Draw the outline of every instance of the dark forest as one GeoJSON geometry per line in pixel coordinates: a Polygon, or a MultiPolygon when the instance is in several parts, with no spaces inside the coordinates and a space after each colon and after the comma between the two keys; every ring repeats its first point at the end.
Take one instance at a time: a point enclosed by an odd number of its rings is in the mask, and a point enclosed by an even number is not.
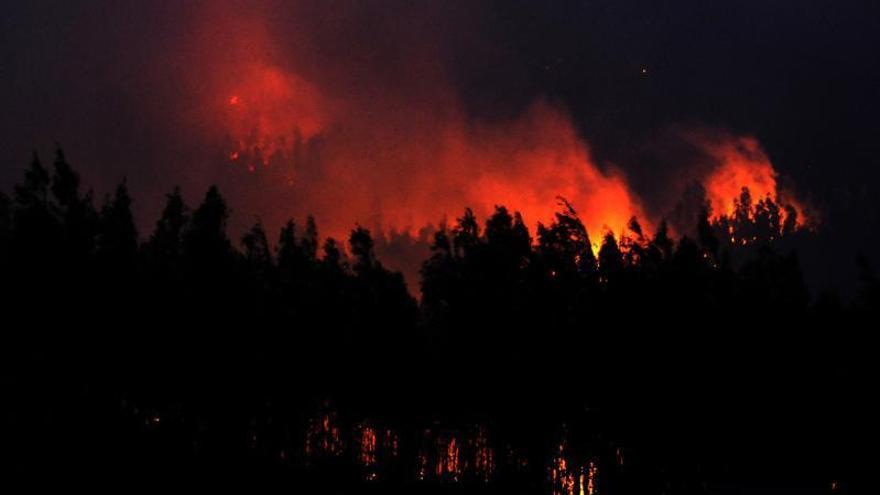
{"type": "Polygon", "coordinates": [[[812,293],[803,280],[796,247],[811,242],[811,231],[798,228],[792,207],[740,191],[734,215],[712,220],[707,208],[694,218],[693,233],[674,237],[663,223],[649,237],[633,217],[624,236],[586,231],[581,213],[560,196],[554,221],[529,230],[512,203],[481,220],[462,205],[461,216],[437,230],[417,288],[378,260],[370,231],[354,225],[348,239],[323,238],[313,218],[292,219],[278,232],[268,232],[259,221],[245,233],[227,232],[228,205],[219,189],[211,187],[198,205],[187,205],[177,189],[167,194],[160,219],[152,226],[136,226],[126,182],[101,201],[92,197],[60,149],[48,167],[36,155],[10,196],[0,194],[0,265],[4,330],[0,361],[2,470],[24,476],[47,472],[103,481],[122,475],[154,480],[175,474],[214,474],[213,480],[292,488],[307,493],[528,493],[583,494],[762,493],[784,486],[791,493],[854,492],[876,466],[860,451],[876,426],[871,394],[876,361],[866,335],[876,319],[880,293],[876,272],[866,259],[835,258],[834,265],[858,267],[861,278],[857,296],[849,301],[830,292],[812,293]]]}

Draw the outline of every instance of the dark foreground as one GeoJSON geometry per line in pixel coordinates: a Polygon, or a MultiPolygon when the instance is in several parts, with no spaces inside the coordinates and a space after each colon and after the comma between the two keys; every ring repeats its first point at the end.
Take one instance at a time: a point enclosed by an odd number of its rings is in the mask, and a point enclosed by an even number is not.
{"type": "Polygon", "coordinates": [[[241,249],[226,235],[227,206],[216,188],[191,212],[178,193],[169,194],[162,218],[140,244],[124,185],[97,210],[60,153],[51,173],[35,161],[11,199],[0,195],[0,300],[3,325],[0,361],[0,470],[35,485],[49,483],[126,488],[156,483],[166,487],[181,474],[195,486],[279,488],[307,493],[543,493],[568,494],[783,493],[864,493],[875,487],[876,363],[871,335],[880,301],[876,274],[862,261],[863,286],[852,303],[808,291],[798,266],[797,247],[810,238],[768,198],[754,203],[744,190],[736,216],[712,221],[707,211],[694,213],[695,231],[675,239],[662,227],[648,236],[634,219],[627,235],[592,242],[578,215],[563,199],[555,221],[531,234],[518,216],[501,207],[482,225],[468,210],[453,226],[439,230],[421,272],[419,299],[378,260],[370,232],[357,227],[345,246],[331,239],[320,242],[314,221],[286,225],[273,248],[259,222],[241,238],[241,249]]]}

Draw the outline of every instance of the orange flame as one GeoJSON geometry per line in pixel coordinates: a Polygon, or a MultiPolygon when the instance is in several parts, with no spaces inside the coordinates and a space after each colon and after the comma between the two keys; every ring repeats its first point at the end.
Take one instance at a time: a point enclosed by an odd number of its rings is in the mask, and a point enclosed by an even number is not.
{"type": "Polygon", "coordinates": [[[595,461],[591,460],[585,465],[581,466],[573,465],[566,456],[566,441],[562,440],[558,446],[557,454],[551,459],[549,470],[549,479],[551,486],[551,494],[556,495],[595,495],[597,491],[597,480],[598,468],[595,461]]]}
{"type": "MultiPolygon", "coordinates": [[[[195,122],[215,142],[227,137],[221,156],[253,177],[248,181],[230,173],[222,187],[248,203],[247,211],[260,216],[266,225],[279,227],[288,219],[314,215],[323,236],[345,239],[355,223],[386,232],[417,234],[422,227],[459,216],[468,206],[483,220],[500,204],[520,213],[533,233],[538,222],[552,223],[560,195],[575,207],[586,226],[595,252],[608,230],[619,239],[632,216],[637,217],[646,236],[651,235],[661,213],[648,211],[622,171],[597,161],[566,111],[539,98],[515,116],[496,120],[474,120],[467,111],[433,44],[421,35],[397,57],[381,58],[381,63],[343,51],[325,50],[320,41],[348,33],[346,23],[334,24],[316,35],[307,8],[280,31],[260,10],[229,2],[200,21],[196,32],[199,88],[204,84],[206,98],[194,112],[195,122]]],[[[803,205],[781,187],[772,163],[753,138],[698,139],[698,143],[717,164],[702,179],[715,217],[730,213],[743,185],[749,188],[756,201],[767,196],[794,205],[801,225],[808,221],[803,205]]]]}
{"type": "Polygon", "coordinates": [[[713,220],[717,220],[722,216],[732,216],[735,211],[734,199],[739,198],[742,188],[747,188],[754,202],[770,197],[774,202],[791,205],[797,214],[797,225],[802,228],[808,220],[804,206],[790,193],[779,186],[778,173],[757,140],[751,137],[726,137],[702,142],[706,152],[717,161],[718,165],[704,180],[704,185],[711,208],[713,220]]]}

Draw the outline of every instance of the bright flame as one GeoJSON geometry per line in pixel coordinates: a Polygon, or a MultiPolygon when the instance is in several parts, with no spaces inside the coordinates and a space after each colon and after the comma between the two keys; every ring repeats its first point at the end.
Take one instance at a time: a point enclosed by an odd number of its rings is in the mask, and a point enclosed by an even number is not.
{"type": "Polygon", "coordinates": [[[558,446],[556,454],[551,460],[549,471],[549,478],[552,495],[595,495],[597,491],[597,481],[598,467],[592,459],[586,465],[577,466],[566,457],[566,441],[562,440],[558,446]]]}
{"type": "MultiPolygon", "coordinates": [[[[330,49],[334,40],[358,39],[357,23],[314,22],[312,10],[291,5],[294,12],[278,25],[261,10],[220,1],[226,8],[213,10],[193,28],[199,88],[205,87],[191,123],[217,144],[220,157],[253,177],[229,174],[218,179],[246,212],[259,216],[266,225],[274,229],[291,219],[313,214],[323,236],[345,239],[356,222],[374,231],[408,234],[417,239],[420,228],[459,217],[467,206],[483,221],[500,204],[520,213],[534,236],[536,224],[553,222],[560,195],[573,205],[587,228],[595,253],[608,230],[619,239],[635,215],[649,238],[662,212],[649,210],[618,168],[597,162],[566,110],[539,98],[516,115],[492,120],[475,119],[467,110],[429,33],[389,33],[389,40],[410,40],[385,58],[384,46],[345,46],[343,50],[330,49]]],[[[749,187],[755,202],[768,196],[794,205],[801,225],[808,220],[801,203],[781,188],[772,164],[754,138],[697,136],[696,143],[716,165],[698,179],[705,185],[715,216],[730,214],[743,186],[749,187]]],[[[644,75],[652,72],[648,66],[638,68],[644,75]]]]}
{"type": "MultiPolygon", "coordinates": [[[[738,199],[743,188],[748,188],[754,204],[768,197],[778,204],[790,204],[797,213],[797,226],[804,226],[808,219],[802,205],[789,193],[779,187],[777,173],[769,159],[757,140],[750,137],[727,137],[703,142],[704,149],[718,162],[718,166],[705,178],[704,185],[712,212],[712,220],[718,220],[722,215],[732,217],[736,208],[733,200],[738,199]]],[[[783,219],[786,212],[782,211],[783,219]]]]}

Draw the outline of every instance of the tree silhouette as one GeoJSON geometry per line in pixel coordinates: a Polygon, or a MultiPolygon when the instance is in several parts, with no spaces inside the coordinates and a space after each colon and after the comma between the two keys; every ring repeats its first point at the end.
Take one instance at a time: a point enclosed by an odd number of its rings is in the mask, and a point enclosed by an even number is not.
{"type": "MultiPolygon", "coordinates": [[[[538,225],[533,238],[519,213],[499,204],[484,220],[467,208],[451,227],[440,225],[421,269],[420,301],[407,291],[402,275],[387,268],[368,229],[357,226],[343,245],[331,238],[321,240],[313,217],[283,225],[274,249],[260,220],[231,241],[226,229],[230,210],[216,186],[191,213],[177,188],[171,192],[149,238],[140,246],[126,182],[119,185],[97,213],[60,149],[50,175],[36,156],[10,199],[0,192],[0,262],[3,310],[11,327],[0,360],[7,410],[1,420],[6,465],[34,464],[42,469],[64,463],[158,473],[174,468],[240,470],[290,481],[305,492],[340,491],[488,493],[538,491],[547,485],[549,459],[568,463],[557,484],[573,489],[598,465],[598,492],[708,491],[695,481],[711,477],[691,459],[724,467],[753,457],[754,450],[726,451],[724,442],[687,436],[743,435],[755,446],[775,434],[762,417],[778,400],[780,379],[802,373],[815,395],[839,377],[854,378],[839,328],[855,327],[856,317],[872,321],[878,308],[878,279],[866,259],[859,261],[862,290],[852,305],[829,292],[811,301],[792,241],[809,235],[798,225],[797,210],[778,198],[754,198],[743,188],[730,217],[701,210],[685,236],[678,224],[631,222],[618,237],[608,231],[595,246],[574,206],[561,197],[552,222],[538,225]],[[305,454],[310,435],[339,450],[319,463],[305,454]],[[794,344],[809,345],[801,330],[819,330],[821,353],[790,352],[794,344]],[[566,422],[564,445],[549,443],[559,422],[566,422]],[[631,463],[627,444],[646,446],[631,463]],[[378,464],[366,470],[362,449],[378,464]],[[379,477],[366,485],[360,481],[367,472],[379,477]],[[338,415],[326,397],[343,404],[338,415]],[[56,449],[75,445],[76,456],[56,449]],[[755,395],[737,395],[748,387],[755,395]]],[[[823,410],[840,425],[853,420],[838,410],[839,397],[823,410]]],[[[783,412],[794,421],[809,411],[793,406],[783,412]]]]}
{"type": "Polygon", "coordinates": [[[211,187],[206,194],[202,203],[193,213],[189,226],[183,237],[183,254],[189,266],[195,270],[197,276],[209,276],[214,270],[227,269],[232,260],[232,247],[226,233],[226,225],[229,213],[226,203],[216,187],[211,187]]]}
{"type": "Polygon", "coordinates": [[[271,268],[273,261],[272,256],[265,230],[259,219],[253,226],[242,238],[242,243],[245,249],[244,254],[246,260],[254,271],[261,273],[266,272],[271,268]]]}
{"type": "Polygon", "coordinates": [[[22,261],[24,266],[36,269],[43,266],[42,262],[50,260],[53,247],[57,245],[59,227],[49,208],[48,190],[50,183],[49,174],[43,166],[35,153],[29,168],[25,171],[23,183],[15,186],[14,195],[15,206],[13,212],[13,243],[14,257],[22,261]]]}
{"type": "Polygon", "coordinates": [[[5,263],[9,258],[9,251],[12,238],[12,212],[11,208],[12,204],[8,196],[0,192],[0,259],[6,269],[5,263]]]}
{"type": "Polygon", "coordinates": [[[374,250],[374,243],[371,235],[369,231],[361,227],[358,227],[352,231],[349,241],[353,258],[352,267],[356,275],[368,276],[375,270],[382,269],[376,257],[374,250]]]}
{"type": "Polygon", "coordinates": [[[55,170],[52,179],[51,190],[59,206],[68,209],[75,205],[80,201],[79,192],[79,176],[70,166],[65,159],[63,151],[59,148],[56,152],[56,159],[54,163],[55,170]]]}
{"type": "Polygon", "coordinates": [[[610,285],[620,283],[623,275],[623,255],[612,232],[607,232],[604,237],[603,242],[598,255],[598,263],[600,276],[600,280],[605,284],[610,285]]]}
{"type": "Polygon", "coordinates": [[[188,209],[183,199],[179,188],[175,188],[171,193],[166,196],[166,203],[154,230],[145,246],[146,256],[161,269],[168,270],[178,266],[183,250],[183,242],[184,234],[189,222],[188,209]]]}
{"type": "Polygon", "coordinates": [[[131,270],[135,268],[138,245],[137,232],[134,222],[131,209],[132,201],[127,189],[126,183],[122,182],[116,189],[114,196],[106,199],[101,211],[97,241],[97,255],[112,270],[131,270]]]}

